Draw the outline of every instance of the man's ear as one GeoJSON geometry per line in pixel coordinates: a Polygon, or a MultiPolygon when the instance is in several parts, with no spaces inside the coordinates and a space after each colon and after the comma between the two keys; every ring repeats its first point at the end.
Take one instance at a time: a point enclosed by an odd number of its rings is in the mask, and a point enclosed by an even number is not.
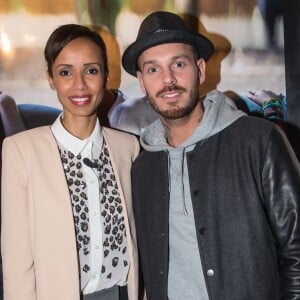
{"type": "Polygon", "coordinates": [[[199,84],[201,84],[205,81],[205,77],[206,63],[204,59],[200,58],[197,62],[197,64],[199,72],[199,84]]]}
{"type": "Polygon", "coordinates": [[[140,71],[137,71],[137,77],[139,82],[140,88],[145,95],[146,93],[146,92],[143,80],[142,75],[140,71]]]}

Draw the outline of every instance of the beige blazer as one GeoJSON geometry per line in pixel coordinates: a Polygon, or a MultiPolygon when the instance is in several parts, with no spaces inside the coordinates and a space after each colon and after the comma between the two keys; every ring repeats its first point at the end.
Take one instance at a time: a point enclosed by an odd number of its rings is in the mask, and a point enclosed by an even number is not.
{"type": "MultiPolygon", "coordinates": [[[[74,225],[70,197],[56,142],[50,128],[46,126],[19,133],[5,139],[2,154],[2,224],[1,245],[3,268],[4,300],[80,300],[79,270],[74,225]]],[[[139,145],[137,139],[131,135],[103,127],[102,132],[107,143],[120,192],[122,201],[127,212],[125,224],[128,240],[128,249],[131,261],[128,278],[128,292],[130,300],[138,300],[138,260],[135,228],[131,200],[131,181],[130,177],[131,165],[139,152],[139,145]]]]}

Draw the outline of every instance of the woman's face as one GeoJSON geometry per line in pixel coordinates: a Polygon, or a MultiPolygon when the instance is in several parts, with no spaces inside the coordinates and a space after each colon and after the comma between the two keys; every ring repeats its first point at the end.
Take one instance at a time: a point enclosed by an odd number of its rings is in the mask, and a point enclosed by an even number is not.
{"type": "Polygon", "coordinates": [[[64,120],[68,122],[80,118],[92,117],[93,118],[97,116],[97,108],[102,100],[107,80],[107,77],[104,71],[104,64],[102,54],[102,50],[91,40],[87,38],[76,38],[66,45],[61,51],[55,60],[52,67],[52,72],[53,76],[48,79],[51,88],[57,92],[58,98],[64,110],[64,120]]]}

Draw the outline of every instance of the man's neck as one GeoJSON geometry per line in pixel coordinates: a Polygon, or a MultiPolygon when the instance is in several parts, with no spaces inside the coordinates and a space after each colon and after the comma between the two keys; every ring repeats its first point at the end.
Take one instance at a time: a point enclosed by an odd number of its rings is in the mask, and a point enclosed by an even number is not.
{"type": "Polygon", "coordinates": [[[175,120],[162,120],[167,132],[167,139],[170,146],[175,147],[179,146],[181,144],[191,136],[194,132],[194,131],[198,126],[201,121],[203,114],[203,110],[201,106],[200,109],[195,110],[188,116],[187,117],[175,120]]]}

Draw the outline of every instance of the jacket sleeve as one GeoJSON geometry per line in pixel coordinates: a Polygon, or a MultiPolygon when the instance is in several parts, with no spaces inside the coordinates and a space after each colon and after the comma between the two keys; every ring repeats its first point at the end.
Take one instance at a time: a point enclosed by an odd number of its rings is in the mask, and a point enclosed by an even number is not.
{"type": "Polygon", "coordinates": [[[264,198],[264,207],[277,242],[279,271],[281,279],[281,293],[284,300],[300,299],[300,168],[299,163],[284,133],[279,129],[275,128],[271,133],[264,156],[263,180],[264,198]]]}
{"type": "Polygon", "coordinates": [[[30,215],[31,206],[29,202],[29,194],[28,189],[29,173],[25,163],[25,156],[24,152],[15,142],[13,137],[9,137],[4,140],[2,151],[2,189],[1,193],[2,217],[1,247],[3,263],[3,274],[4,300],[36,300],[34,264],[31,244],[30,215]]]}

